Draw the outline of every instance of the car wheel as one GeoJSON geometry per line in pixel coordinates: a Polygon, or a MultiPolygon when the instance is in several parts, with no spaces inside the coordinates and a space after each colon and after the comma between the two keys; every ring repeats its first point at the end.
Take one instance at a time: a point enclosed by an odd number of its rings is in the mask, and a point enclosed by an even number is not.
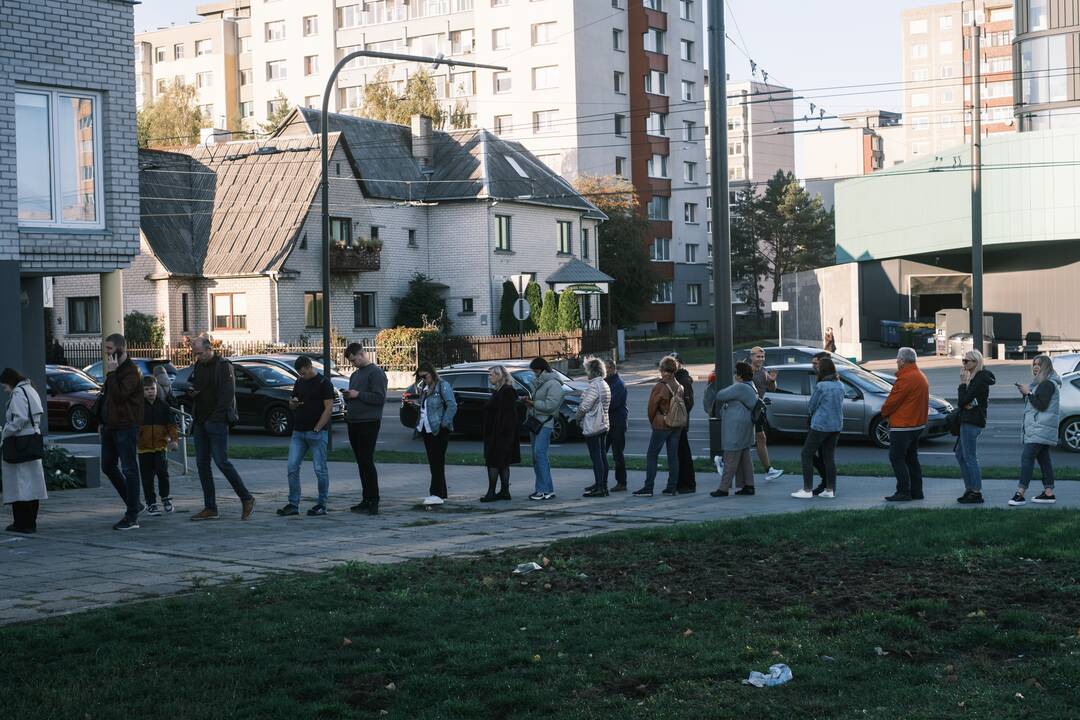
{"type": "Polygon", "coordinates": [[[89,410],[80,405],[72,408],[68,418],[70,426],[74,431],[81,432],[85,431],[90,427],[91,421],[91,416],[89,410]]]}
{"type": "Polygon", "coordinates": [[[556,416],[553,425],[551,438],[551,442],[555,444],[560,444],[565,442],[569,439],[570,433],[570,429],[569,424],[566,419],[560,416],[556,416]]]}
{"type": "Polygon", "coordinates": [[[878,417],[871,424],[869,434],[869,438],[876,447],[887,450],[890,446],[889,433],[889,425],[887,421],[882,418],[878,417]]]}
{"type": "Polygon", "coordinates": [[[1080,452],[1080,415],[1066,419],[1060,426],[1060,441],[1062,446],[1066,449],[1072,452],[1080,452]]]}
{"type": "Polygon", "coordinates": [[[285,406],[276,406],[269,409],[266,414],[265,423],[267,432],[276,437],[291,435],[293,422],[292,414],[285,406]]]}

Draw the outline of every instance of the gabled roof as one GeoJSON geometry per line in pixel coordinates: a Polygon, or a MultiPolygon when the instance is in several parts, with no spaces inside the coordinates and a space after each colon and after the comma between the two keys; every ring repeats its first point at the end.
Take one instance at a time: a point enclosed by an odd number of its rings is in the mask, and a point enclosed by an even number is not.
{"type": "MultiPolygon", "coordinates": [[[[214,276],[258,275],[279,270],[286,259],[314,201],[321,177],[320,146],[318,137],[301,136],[277,139],[270,143],[252,141],[186,148],[171,152],[140,150],[141,228],[154,253],[171,274],[214,276]]],[[[338,146],[339,134],[330,135],[330,153],[338,146]]]]}
{"type": "MultiPolygon", "coordinates": [[[[585,212],[590,218],[607,219],[603,213],[518,142],[508,141],[486,130],[478,129],[432,132],[432,166],[426,175],[412,153],[412,133],[410,127],[332,112],[328,117],[328,130],[343,134],[354,158],[365,195],[401,201],[436,201],[497,199],[569,208],[585,212]]],[[[297,131],[285,129],[298,124],[314,136],[320,132],[321,112],[310,108],[296,108],[277,131],[289,136],[297,131]]]]}
{"type": "Polygon", "coordinates": [[[584,284],[614,282],[614,278],[579,259],[575,258],[565,263],[545,280],[549,283],[561,283],[584,284]]]}

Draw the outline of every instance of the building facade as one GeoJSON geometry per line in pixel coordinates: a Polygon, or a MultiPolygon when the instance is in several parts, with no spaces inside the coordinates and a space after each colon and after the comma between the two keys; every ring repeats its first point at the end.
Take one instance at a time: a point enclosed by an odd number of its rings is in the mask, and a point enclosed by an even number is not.
{"type": "MultiPolygon", "coordinates": [[[[135,83],[132,48],[133,6],[125,0],[0,1],[4,21],[0,26],[0,192],[0,307],[4,307],[0,327],[4,342],[0,348],[0,365],[18,368],[44,389],[47,286],[42,278],[77,273],[112,273],[129,263],[138,250],[139,197],[135,124],[135,83]]],[[[108,283],[110,290],[102,313],[110,330],[118,318],[110,310],[119,299],[117,284],[108,283]]]]}
{"type": "Polygon", "coordinates": [[[839,119],[843,125],[824,129],[820,132],[805,134],[802,139],[801,177],[808,193],[820,197],[824,206],[830,209],[835,205],[835,185],[843,180],[869,174],[902,162],[905,151],[905,129],[901,124],[901,114],[882,110],[874,110],[842,115],[839,119]]]}
{"type": "Polygon", "coordinates": [[[1080,127],[1080,74],[1074,70],[1080,63],[1080,0],[1016,0],[1016,40],[1014,44],[1014,56],[1017,67],[1015,106],[1020,132],[1080,127]]]}
{"type": "MultiPolygon", "coordinates": [[[[906,160],[944,155],[969,140],[971,128],[972,92],[973,73],[971,62],[971,3],[953,2],[906,10],[901,13],[904,118],[907,134],[906,160]]],[[[1013,114],[1013,68],[1014,9],[1012,0],[976,0],[975,21],[980,30],[981,112],[983,135],[1017,131],[1013,114]]]]}

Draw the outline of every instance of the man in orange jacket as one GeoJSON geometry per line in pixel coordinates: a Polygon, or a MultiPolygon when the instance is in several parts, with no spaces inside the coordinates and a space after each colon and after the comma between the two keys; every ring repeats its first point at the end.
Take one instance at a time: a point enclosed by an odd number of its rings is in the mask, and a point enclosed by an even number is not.
{"type": "Polygon", "coordinates": [[[907,501],[923,499],[923,482],[921,466],[918,456],[919,440],[927,424],[929,396],[929,382],[917,365],[917,354],[911,347],[901,347],[898,352],[896,381],[881,410],[881,414],[890,424],[890,445],[889,456],[897,481],[895,494],[884,498],[889,501],[907,501]]]}

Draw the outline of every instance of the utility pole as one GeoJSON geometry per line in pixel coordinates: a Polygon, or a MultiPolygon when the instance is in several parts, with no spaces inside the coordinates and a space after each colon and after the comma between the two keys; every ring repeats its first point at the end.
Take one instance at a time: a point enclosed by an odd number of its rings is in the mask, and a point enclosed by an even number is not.
{"type": "Polygon", "coordinates": [[[729,188],[729,171],[727,117],[727,82],[725,57],[726,41],[724,0],[708,0],[708,16],[710,127],[709,137],[712,208],[711,206],[714,315],[715,369],[717,384],[724,386],[730,384],[733,374],[733,328],[731,300],[732,293],[729,188]]]}
{"type": "Polygon", "coordinates": [[[982,352],[984,348],[983,325],[983,257],[982,206],[981,117],[981,28],[978,23],[976,1],[972,0],[970,56],[972,69],[972,116],[971,139],[971,226],[972,240],[971,255],[972,275],[971,326],[974,349],[982,352]]]}

